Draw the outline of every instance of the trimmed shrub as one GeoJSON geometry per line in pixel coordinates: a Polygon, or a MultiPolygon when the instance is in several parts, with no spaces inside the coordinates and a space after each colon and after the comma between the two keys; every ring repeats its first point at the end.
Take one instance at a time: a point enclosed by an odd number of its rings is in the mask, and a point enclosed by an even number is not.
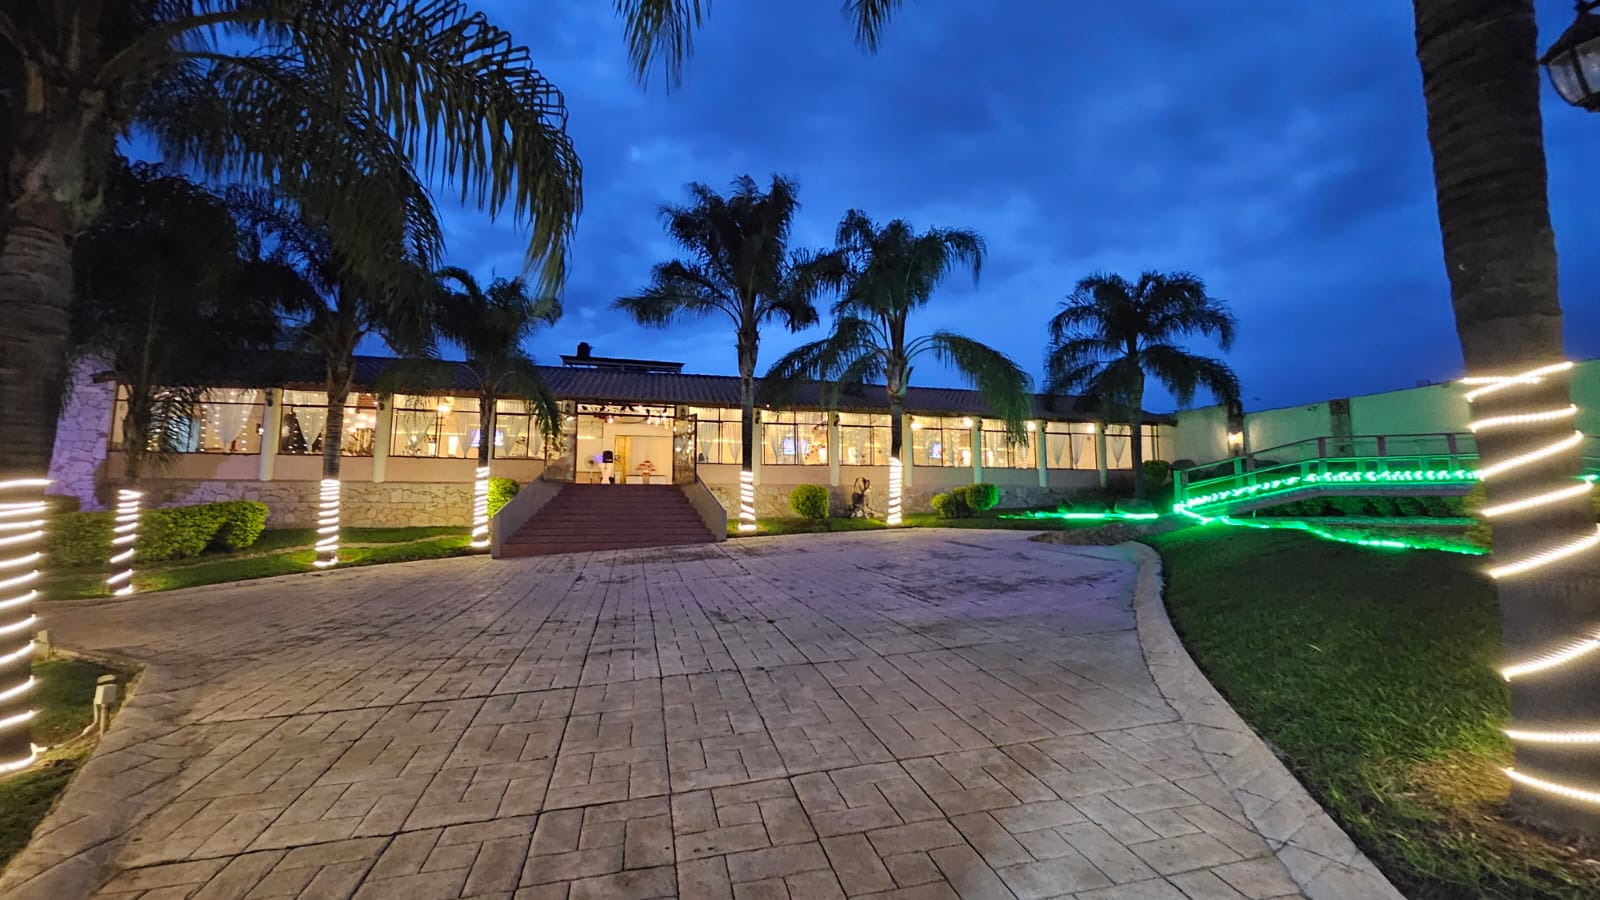
{"type": "Polygon", "coordinates": [[[240,552],[253,546],[265,529],[269,511],[266,505],[258,501],[237,500],[208,504],[219,518],[220,524],[208,547],[226,552],[240,552]]]}
{"type": "Polygon", "coordinates": [[[950,519],[962,518],[970,516],[971,512],[964,498],[955,491],[951,492],[938,494],[932,497],[931,504],[939,518],[950,519]]]}
{"type": "Polygon", "coordinates": [[[1166,484],[1172,468],[1171,463],[1157,459],[1143,461],[1143,473],[1147,494],[1160,494],[1162,487],[1166,484]]]}
{"type": "Polygon", "coordinates": [[[989,483],[977,483],[953,489],[950,493],[959,495],[966,504],[969,510],[973,512],[984,512],[996,506],[999,500],[999,490],[996,485],[989,483]]]}
{"type": "Polygon", "coordinates": [[[138,561],[146,563],[197,557],[209,547],[224,523],[223,513],[216,508],[217,503],[195,506],[154,509],[144,511],[140,519],[139,537],[136,543],[138,561]]]}
{"type": "Polygon", "coordinates": [[[106,563],[110,556],[115,514],[108,512],[68,512],[53,516],[48,525],[45,553],[49,567],[53,569],[98,566],[106,563]]]}
{"type": "Polygon", "coordinates": [[[1487,549],[1492,547],[1492,529],[1488,521],[1481,516],[1480,511],[1487,504],[1486,487],[1480,483],[1475,485],[1462,501],[1466,513],[1477,518],[1475,523],[1466,528],[1466,538],[1476,546],[1487,549]]]}
{"type": "Polygon", "coordinates": [[[521,485],[513,479],[504,477],[491,477],[488,482],[487,497],[488,514],[491,518],[507,503],[521,491],[521,485]]]}
{"type": "Polygon", "coordinates": [[[829,516],[830,493],[827,487],[815,484],[803,484],[795,487],[790,493],[788,499],[790,507],[800,517],[811,520],[823,520],[829,516]]]}
{"type": "Polygon", "coordinates": [[[80,511],[82,505],[78,497],[67,495],[46,495],[45,499],[52,513],[57,514],[73,513],[80,511]]]}

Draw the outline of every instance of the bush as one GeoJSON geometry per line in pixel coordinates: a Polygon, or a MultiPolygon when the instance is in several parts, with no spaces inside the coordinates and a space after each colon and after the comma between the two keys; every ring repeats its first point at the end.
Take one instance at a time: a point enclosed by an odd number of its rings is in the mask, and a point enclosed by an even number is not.
{"type": "Polygon", "coordinates": [[[45,499],[49,505],[51,512],[57,514],[72,513],[80,511],[81,505],[80,501],[77,497],[69,495],[46,495],[45,499]]]}
{"type": "Polygon", "coordinates": [[[996,485],[988,483],[977,483],[953,489],[950,493],[961,498],[971,512],[982,512],[991,509],[997,505],[999,500],[999,490],[996,485]]]}
{"type": "Polygon", "coordinates": [[[964,497],[959,490],[935,495],[931,500],[931,504],[935,512],[940,518],[949,519],[964,518],[970,516],[971,512],[964,497]]]}
{"type": "Polygon", "coordinates": [[[215,508],[220,504],[206,504],[194,506],[165,508],[145,510],[141,517],[137,545],[137,561],[146,563],[197,557],[210,546],[224,523],[223,512],[215,508]]]}
{"type": "Polygon", "coordinates": [[[488,482],[487,497],[488,514],[492,517],[507,503],[520,492],[521,486],[518,482],[510,478],[500,477],[491,477],[488,482]]]}
{"type": "Polygon", "coordinates": [[[1470,515],[1476,517],[1476,521],[1466,529],[1466,538],[1478,547],[1488,549],[1492,547],[1492,530],[1488,521],[1481,516],[1480,511],[1487,504],[1486,487],[1480,483],[1475,485],[1463,499],[1464,510],[1470,515]]]}
{"type": "Polygon", "coordinates": [[[48,566],[54,569],[105,565],[111,554],[111,542],[114,524],[114,514],[110,512],[66,512],[53,517],[49,523],[45,550],[48,566]]]}
{"type": "Polygon", "coordinates": [[[1172,468],[1172,464],[1164,460],[1154,459],[1144,461],[1143,470],[1146,489],[1146,493],[1153,495],[1161,493],[1161,489],[1166,483],[1172,468]]]}
{"type": "Polygon", "coordinates": [[[830,493],[827,487],[815,484],[803,484],[795,487],[789,494],[789,505],[795,513],[803,518],[811,520],[823,520],[829,516],[830,493]]]}
{"type": "Polygon", "coordinates": [[[258,501],[239,500],[214,503],[209,505],[219,517],[221,523],[208,547],[226,552],[240,552],[253,546],[265,529],[269,511],[266,505],[258,501]]]}

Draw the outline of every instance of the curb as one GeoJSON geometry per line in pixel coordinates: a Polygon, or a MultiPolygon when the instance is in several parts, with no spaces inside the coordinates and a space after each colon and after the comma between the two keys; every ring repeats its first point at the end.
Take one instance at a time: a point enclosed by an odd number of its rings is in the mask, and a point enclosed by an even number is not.
{"type": "Polygon", "coordinates": [[[1134,602],[1138,639],[1157,688],[1184,721],[1209,765],[1309,900],[1406,900],[1302,786],[1210,683],[1184,648],[1170,622],[1162,598],[1161,556],[1151,547],[1135,542],[1123,545],[1138,566],[1134,602]]]}

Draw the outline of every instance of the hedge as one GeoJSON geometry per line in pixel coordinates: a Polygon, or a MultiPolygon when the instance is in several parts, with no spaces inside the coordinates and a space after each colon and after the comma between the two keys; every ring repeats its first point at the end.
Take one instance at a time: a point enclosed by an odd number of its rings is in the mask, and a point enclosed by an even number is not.
{"type": "Polygon", "coordinates": [[[946,493],[935,494],[931,499],[931,504],[938,517],[946,519],[964,518],[971,515],[971,510],[967,503],[965,490],[958,488],[946,493]]]}
{"type": "Polygon", "coordinates": [[[803,484],[795,487],[790,493],[788,498],[790,506],[795,513],[805,519],[814,520],[826,519],[829,515],[830,493],[827,487],[815,484],[803,484]]]}
{"type": "Polygon", "coordinates": [[[1317,517],[1412,517],[1457,518],[1469,515],[1461,497],[1429,496],[1321,496],[1308,498],[1256,511],[1258,516],[1317,517]]]}
{"type": "Polygon", "coordinates": [[[504,477],[491,477],[488,483],[487,498],[488,514],[491,518],[507,503],[521,491],[521,485],[513,479],[504,477]]]}
{"type": "MultiPolygon", "coordinates": [[[[136,558],[137,562],[148,563],[196,557],[210,549],[236,553],[253,546],[265,528],[269,508],[257,501],[224,501],[216,503],[145,510],[141,517],[136,558]]],[[[49,527],[46,547],[47,561],[50,568],[79,568],[105,565],[111,557],[114,516],[112,512],[72,512],[54,516],[49,527]]]]}
{"type": "Polygon", "coordinates": [[[999,500],[999,491],[997,485],[982,482],[954,489],[950,493],[960,496],[971,512],[981,512],[986,511],[996,506],[999,500]]]}

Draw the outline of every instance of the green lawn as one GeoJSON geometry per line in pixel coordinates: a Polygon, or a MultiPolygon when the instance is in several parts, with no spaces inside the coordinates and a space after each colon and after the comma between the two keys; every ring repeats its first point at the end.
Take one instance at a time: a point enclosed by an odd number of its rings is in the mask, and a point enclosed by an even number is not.
{"type": "Polygon", "coordinates": [[[1517,827],[1497,816],[1509,786],[1496,767],[1509,760],[1509,746],[1497,729],[1508,716],[1507,690],[1491,668],[1499,656],[1498,607],[1478,559],[1449,553],[1382,550],[1321,541],[1303,533],[1216,527],[1192,528],[1147,539],[1164,557],[1169,615],[1191,653],[1218,689],[1273,746],[1318,799],[1411,900],[1498,898],[1578,900],[1600,896],[1600,869],[1582,864],[1584,854],[1517,827]]]}
{"type": "Polygon", "coordinates": [[[97,676],[116,672],[92,662],[75,660],[58,660],[36,663],[32,670],[39,680],[33,696],[38,712],[31,724],[33,742],[54,748],[42,754],[41,762],[29,770],[0,779],[0,867],[4,866],[25,846],[33,830],[49,811],[72,775],[92,751],[94,740],[91,736],[67,744],[93,721],[92,700],[97,676]]]}
{"type": "MultiPolygon", "coordinates": [[[[1098,521],[1036,520],[1003,519],[1000,515],[1016,512],[1013,510],[994,510],[974,516],[952,519],[943,519],[932,513],[905,514],[903,527],[994,529],[1034,531],[1064,530],[1106,524],[1098,521]]],[[[832,518],[814,521],[795,517],[758,519],[756,536],[877,530],[889,527],[881,520],[873,519],[832,518]]],[[[749,536],[739,532],[736,518],[730,518],[728,528],[729,537],[749,536]]]]}

